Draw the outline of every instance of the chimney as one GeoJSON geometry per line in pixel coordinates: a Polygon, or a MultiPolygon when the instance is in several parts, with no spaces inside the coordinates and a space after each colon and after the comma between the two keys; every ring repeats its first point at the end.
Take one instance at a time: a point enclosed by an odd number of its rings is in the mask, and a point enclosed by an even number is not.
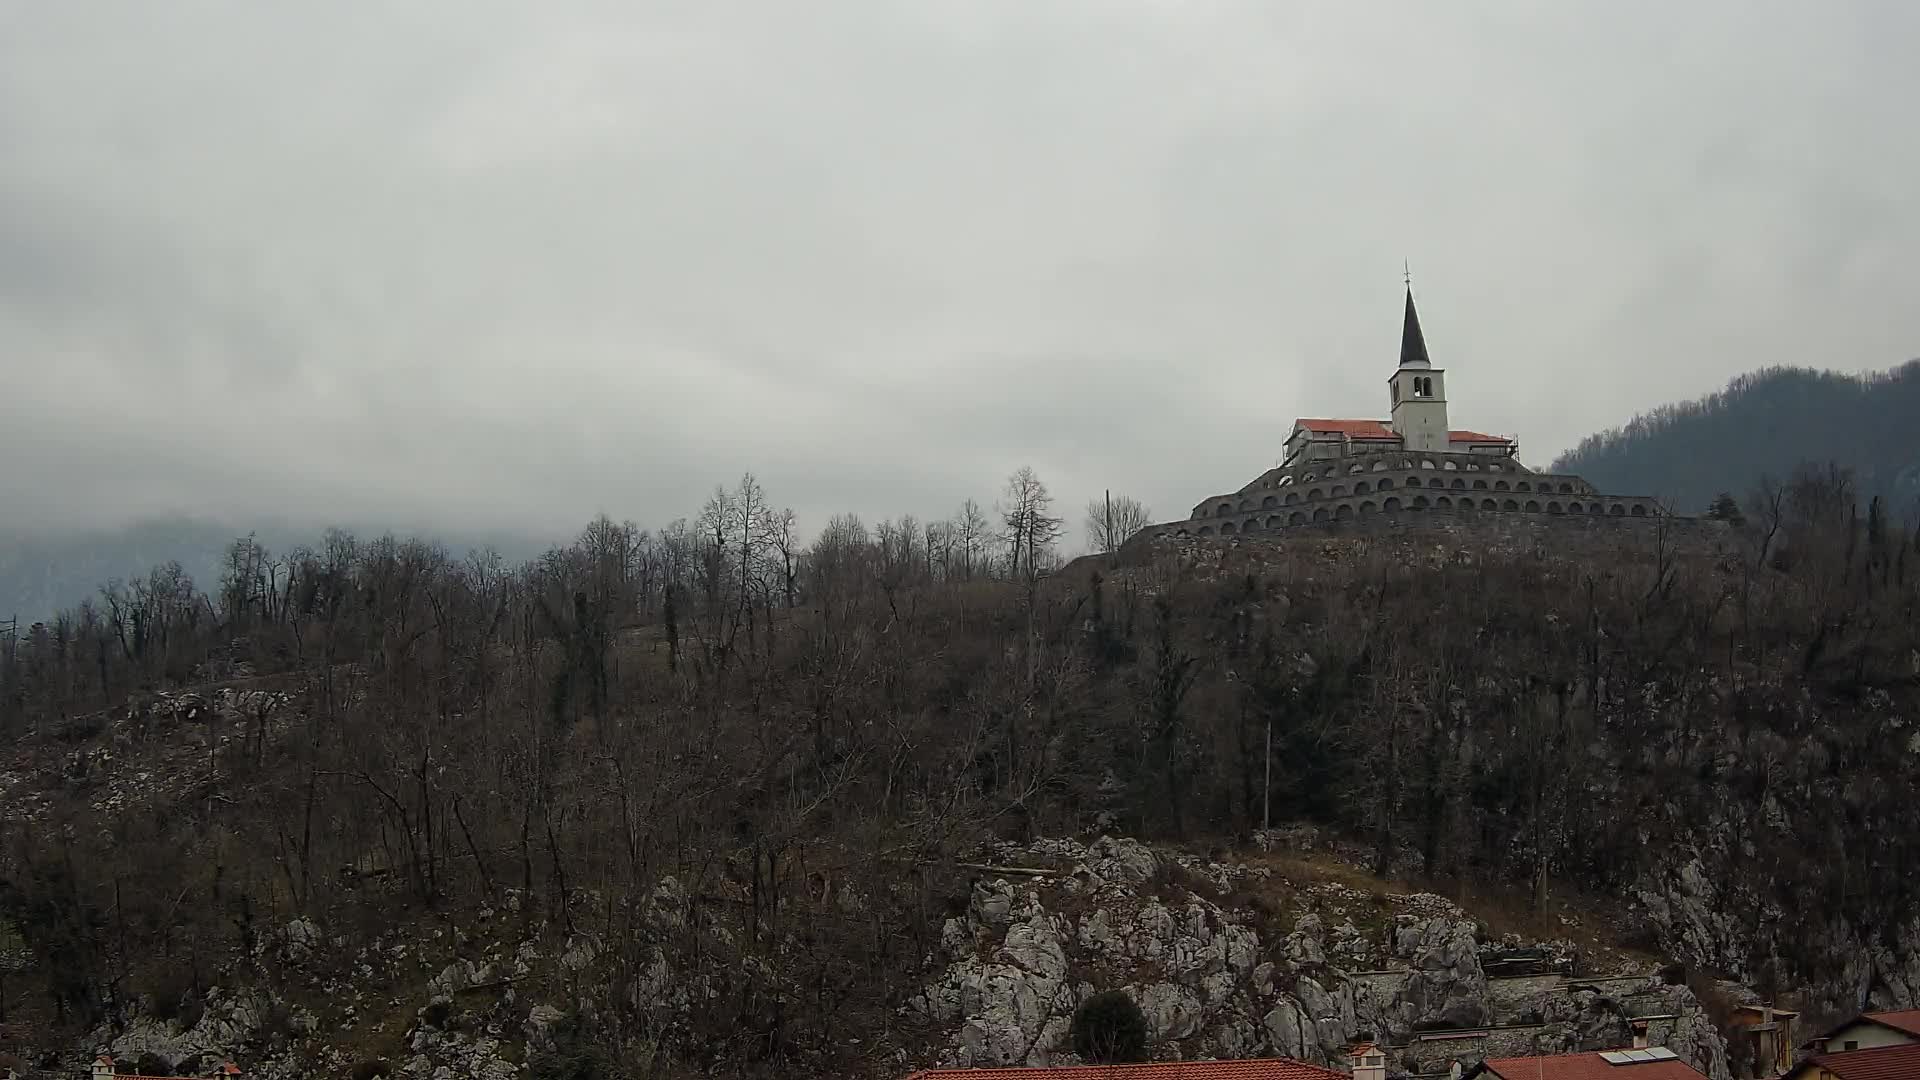
{"type": "Polygon", "coordinates": [[[91,1080],[113,1080],[115,1073],[113,1060],[110,1056],[100,1055],[94,1061],[92,1065],[91,1080]]]}
{"type": "Polygon", "coordinates": [[[1384,1050],[1370,1041],[1370,1033],[1362,1033],[1359,1041],[1349,1050],[1352,1080],[1386,1080],[1386,1067],[1384,1050]]]}

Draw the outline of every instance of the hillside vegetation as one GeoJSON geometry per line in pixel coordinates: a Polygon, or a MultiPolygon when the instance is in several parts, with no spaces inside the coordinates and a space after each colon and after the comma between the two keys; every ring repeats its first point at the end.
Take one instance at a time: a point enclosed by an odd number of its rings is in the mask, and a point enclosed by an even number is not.
{"type": "Polygon", "coordinates": [[[1861,376],[1802,368],[1771,368],[1740,376],[1721,391],[1696,400],[1657,408],[1618,428],[1592,435],[1554,462],[1552,471],[1577,473],[1605,490],[1653,495],[1670,501],[1680,513],[1700,513],[1723,491],[1742,498],[1765,478],[1784,479],[1806,456],[1832,461],[1852,471],[1862,496],[1880,495],[1897,514],[1907,515],[1920,505],[1920,380],[1920,360],[1886,372],[1861,376]]]}
{"type": "Polygon", "coordinates": [[[27,633],[0,656],[0,726],[15,751],[0,779],[0,937],[13,944],[0,1002],[38,1026],[37,1047],[71,1047],[130,1024],[204,1024],[249,987],[272,989],[271,1052],[397,1057],[471,1006],[489,1037],[558,1070],[592,1047],[610,1056],[581,1075],[733,1073],[884,1074],[952,1036],[900,1004],[934,981],[943,923],[970,905],[964,865],[989,843],[1108,832],[1206,849],[1242,847],[1268,817],[1351,838],[1371,870],[1535,920],[1549,933],[1577,896],[1610,903],[1621,947],[1672,956],[1830,1015],[1863,1005],[1920,1005],[1920,537],[1845,508],[1844,473],[1808,470],[1745,524],[1683,537],[1656,524],[1552,544],[1490,540],[1470,530],[1147,547],[1046,575],[1043,538],[1057,532],[1038,482],[1002,516],[999,537],[841,520],[806,548],[751,481],[661,534],[598,521],[574,544],[518,569],[419,543],[332,534],[321,548],[272,557],[243,548],[211,596],[166,570],[27,633]],[[338,965],[300,984],[294,952],[338,965]]]}

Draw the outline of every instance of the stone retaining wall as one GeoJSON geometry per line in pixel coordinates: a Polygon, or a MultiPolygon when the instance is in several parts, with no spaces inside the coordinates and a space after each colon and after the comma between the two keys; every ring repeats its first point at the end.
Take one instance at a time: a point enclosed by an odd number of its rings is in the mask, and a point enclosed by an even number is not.
{"type": "Polygon", "coordinates": [[[1638,514],[1624,509],[1619,513],[1580,514],[1540,512],[1463,510],[1456,508],[1414,509],[1404,504],[1392,511],[1269,528],[1243,529],[1227,534],[1201,531],[1208,522],[1184,521],[1152,526],[1129,541],[1128,547],[1151,548],[1158,541],[1197,539],[1230,542],[1257,541],[1287,537],[1388,535],[1405,532],[1433,531],[1455,536],[1479,534],[1507,539],[1592,537],[1613,534],[1647,538],[1662,530],[1669,536],[1694,540],[1720,540],[1728,535],[1728,524],[1717,520],[1672,516],[1659,513],[1650,500],[1600,498],[1612,507],[1635,503],[1648,507],[1638,514]]]}

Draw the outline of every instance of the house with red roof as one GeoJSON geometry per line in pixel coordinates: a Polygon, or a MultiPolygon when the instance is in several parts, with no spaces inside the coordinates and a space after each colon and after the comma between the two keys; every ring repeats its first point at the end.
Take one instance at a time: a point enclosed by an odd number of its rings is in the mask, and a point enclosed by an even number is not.
{"type": "Polygon", "coordinates": [[[1885,1045],[1873,1048],[1815,1054],[1792,1069],[1782,1080],[1915,1080],[1920,1077],[1920,1041],[1905,1044],[1885,1045]]]}
{"type": "Polygon", "coordinates": [[[1920,1043],[1920,1009],[1907,1009],[1864,1013],[1809,1041],[1806,1046],[1817,1053],[1855,1051],[1920,1043]]]}
{"type": "Polygon", "coordinates": [[[1520,462],[1516,437],[1451,426],[1445,370],[1433,364],[1410,289],[1406,293],[1399,363],[1387,378],[1389,413],[1386,419],[1309,417],[1296,419],[1280,444],[1280,463],[1235,491],[1209,497],[1196,505],[1186,520],[1151,527],[1140,534],[1209,537],[1240,536],[1378,517],[1405,519],[1432,513],[1470,519],[1509,514],[1610,519],[1661,517],[1667,512],[1653,497],[1608,495],[1577,476],[1536,472],[1520,462]]]}
{"type": "Polygon", "coordinates": [[[906,1080],[1385,1080],[1385,1057],[1379,1048],[1371,1044],[1360,1044],[1349,1051],[1350,1073],[1285,1058],[1181,1061],[1171,1062],[1053,1067],[974,1068],[929,1069],[910,1074],[906,1080]]]}
{"type": "Polygon", "coordinates": [[[1608,1051],[1590,1051],[1570,1054],[1487,1059],[1463,1074],[1462,1080],[1485,1078],[1489,1080],[1709,1080],[1705,1075],[1662,1046],[1608,1051]]]}

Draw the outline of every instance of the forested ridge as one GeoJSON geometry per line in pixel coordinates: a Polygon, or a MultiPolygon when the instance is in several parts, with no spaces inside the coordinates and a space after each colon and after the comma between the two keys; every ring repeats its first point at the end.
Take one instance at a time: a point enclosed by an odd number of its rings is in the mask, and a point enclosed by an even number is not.
{"type": "Polygon", "coordinates": [[[414,541],[331,533],[317,546],[278,553],[235,542],[220,580],[203,585],[168,567],[23,632],[0,657],[0,725],[10,742],[0,869],[5,1005],[44,1048],[143,1018],[185,1023],[246,986],[274,995],[254,1053],[398,1056],[409,1033],[472,1013],[512,1039],[549,1004],[566,1010],[558,1045],[524,1051],[546,1071],[604,1050],[588,1071],[540,1075],[889,1074],[875,1047],[918,1053],[946,1036],[901,1006],[928,978],[942,923],[968,896],[953,870],[993,837],[1069,836],[1096,829],[1203,847],[1243,844],[1263,822],[1308,822],[1360,842],[1379,871],[1549,917],[1569,895],[1609,898],[1631,942],[1833,1014],[1868,1003],[1920,1005],[1920,817],[1913,721],[1920,711],[1920,538],[1879,511],[1859,513],[1846,471],[1803,469],[1727,527],[1687,538],[1654,522],[1562,548],[1456,533],[1138,545],[1059,570],[1050,550],[1064,525],[1038,477],[1022,470],[992,510],[968,504],[948,523],[835,521],[811,544],[750,476],[691,519],[656,532],[599,519],[569,545],[519,567],[414,541]],[[444,956],[509,972],[482,1005],[426,983],[444,956]],[[509,926],[547,942],[557,965],[520,974],[487,937],[509,926]]]}
{"type": "Polygon", "coordinates": [[[1851,470],[1863,497],[1880,496],[1902,516],[1920,505],[1920,360],[1885,372],[1857,375],[1799,367],[1772,367],[1736,377],[1722,390],[1692,401],[1665,405],[1636,417],[1623,426],[1589,436],[1554,462],[1553,471],[1579,474],[1605,491],[1652,495],[1669,500],[1680,513],[1701,513],[1720,492],[1743,497],[1765,477],[1783,480],[1804,458],[1832,461],[1851,470]]]}
{"type": "MultiPolygon", "coordinates": [[[[305,529],[279,521],[238,527],[215,519],[184,516],[142,518],[117,527],[24,529],[21,522],[0,522],[0,622],[17,617],[23,624],[47,619],[92,597],[109,581],[144,577],[152,567],[177,562],[196,582],[209,583],[219,580],[227,547],[237,534],[250,534],[267,550],[288,551],[316,540],[320,529],[305,529]]],[[[515,565],[544,551],[550,542],[510,532],[491,533],[467,530],[436,530],[434,536],[453,551],[490,547],[515,565]]],[[[348,531],[379,536],[384,530],[347,526],[348,531]]]]}

